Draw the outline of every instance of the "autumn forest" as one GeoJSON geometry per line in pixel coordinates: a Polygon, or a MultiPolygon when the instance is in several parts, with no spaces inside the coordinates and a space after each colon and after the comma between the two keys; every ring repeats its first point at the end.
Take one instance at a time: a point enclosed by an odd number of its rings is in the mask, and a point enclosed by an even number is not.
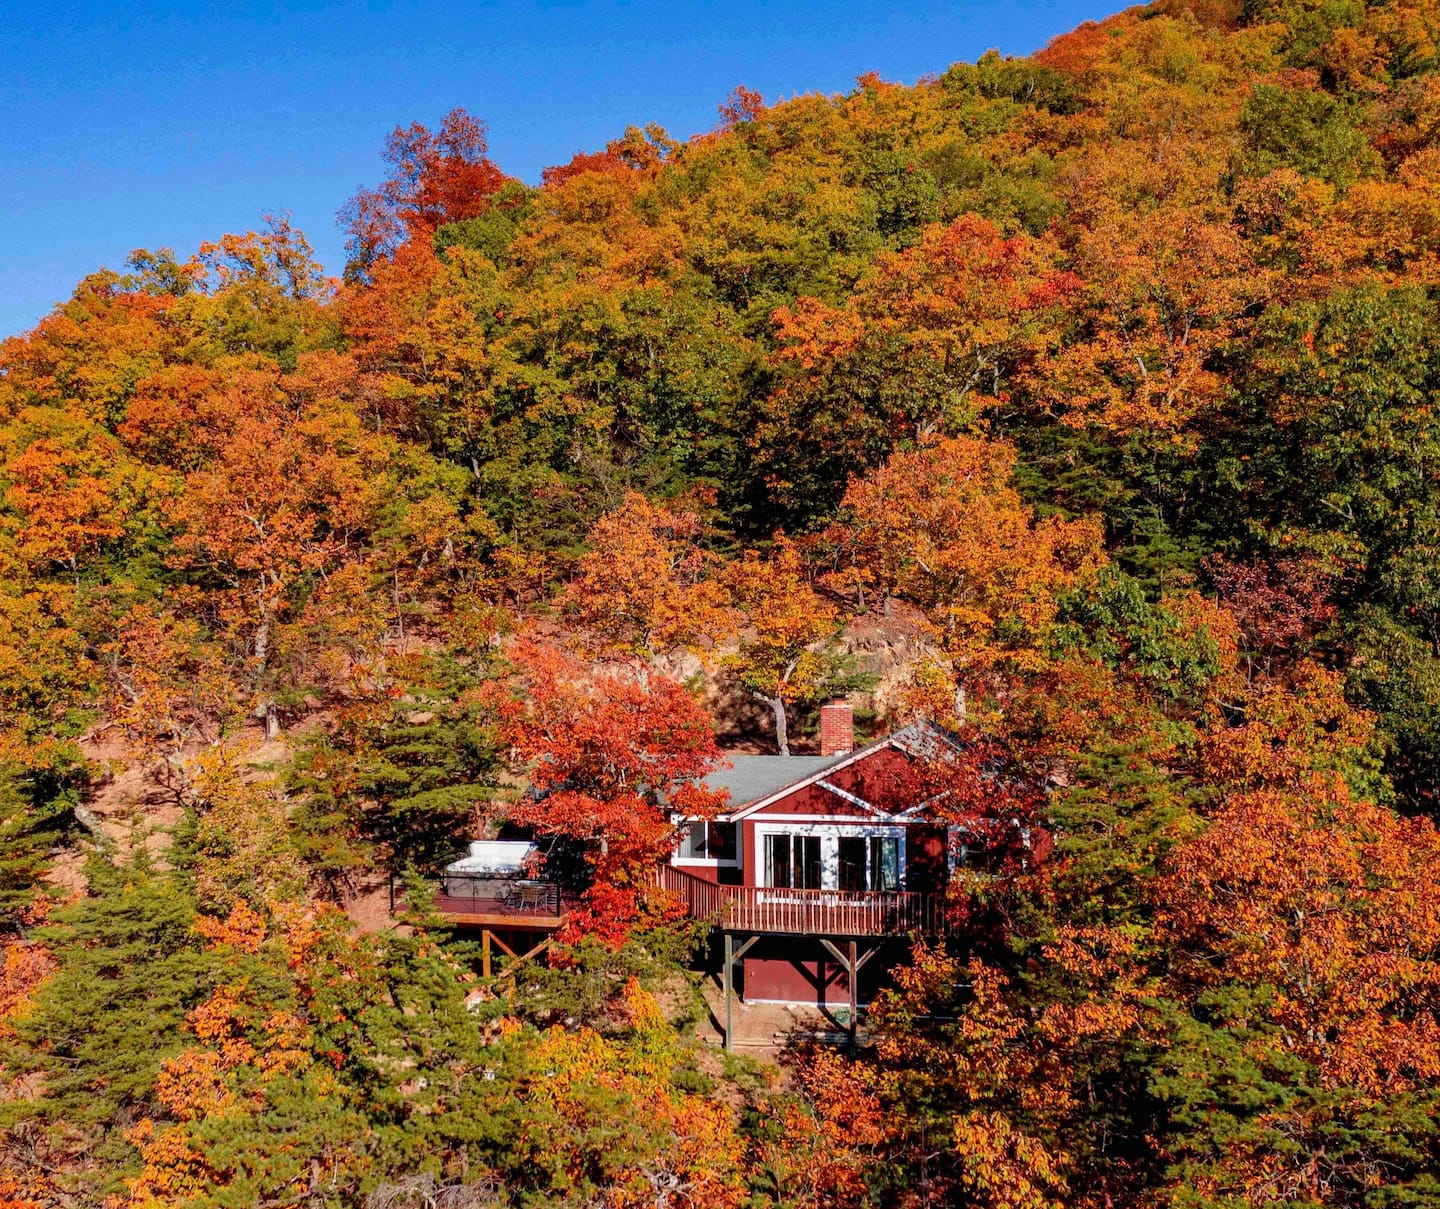
{"type": "Polygon", "coordinates": [[[742,86],[698,137],[634,128],[525,184],[489,158],[482,114],[397,126],[339,221],[348,239],[344,279],[326,278],[286,215],[192,249],[136,250],[0,349],[0,1207],[477,1209],[482,1206],[1098,1209],[1440,1206],[1440,6],[1430,0],[1160,0],[1063,35],[1029,59],[984,55],[907,87],[862,75],[849,93],[770,101],[742,86]],[[704,1041],[710,935],[651,875],[677,845],[676,812],[704,820],[724,806],[702,782],[732,752],[813,754],[821,705],[851,700],[862,742],[923,718],[959,738],[935,809],[988,844],[984,869],[960,866],[948,886],[944,937],[918,937],[869,1006],[857,1045],[794,1039],[772,1060],[704,1041]],[[575,900],[540,959],[495,962],[433,906],[435,872],[471,839],[538,836],[575,900]]]}

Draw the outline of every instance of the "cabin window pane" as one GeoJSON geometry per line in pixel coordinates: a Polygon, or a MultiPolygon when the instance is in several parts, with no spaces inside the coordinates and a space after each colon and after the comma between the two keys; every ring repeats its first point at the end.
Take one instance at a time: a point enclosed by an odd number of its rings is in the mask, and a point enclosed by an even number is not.
{"type": "Polygon", "coordinates": [[[704,859],[707,855],[707,824],[703,821],[693,821],[687,824],[683,832],[678,854],[682,859],[704,859]]]}
{"type": "Polygon", "coordinates": [[[708,826],[708,847],[710,858],[722,861],[734,861],[738,855],[737,832],[737,823],[710,822],[708,826]]]}
{"type": "Polygon", "coordinates": [[[838,842],[839,890],[854,892],[868,890],[866,839],[861,836],[840,836],[838,842]]]}
{"type": "Polygon", "coordinates": [[[819,836],[768,834],[765,838],[765,852],[766,886],[817,889],[821,887],[821,845],[819,836]]]}
{"type": "Polygon", "coordinates": [[[767,884],[773,887],[789,887],[791,883],[791,836],[771,834],[766,836],[766,850],[767,884]]]}
{"type": "Polygon", "coordinates": [[[684,824],[677,850],[677,856],[683,859],[734,861],[738,856],[737,825],[733,823],[723,823],[695,820],[684,824]]]}
{"type": "Polygon", "coordinates": [[[798,888],[817,889],[821,888],[821,865],[820,836],[794,836],[794,879],[792,884],[798,888]]]}
{"type": "Polygon", "coordinates": [[[870,840],[870,889],[877,891],[893,891],[899,889],[899,852],[900,838],[896,836],[872,836],[870,840]]]}
{"type": "Polygon", "coordinates": [[[954,866],[972,869],[978,872],[995,872],[1002,852],[992,847],[989,836],[985,831],[957,827],[952,844],[955,852],[954,866]]]}

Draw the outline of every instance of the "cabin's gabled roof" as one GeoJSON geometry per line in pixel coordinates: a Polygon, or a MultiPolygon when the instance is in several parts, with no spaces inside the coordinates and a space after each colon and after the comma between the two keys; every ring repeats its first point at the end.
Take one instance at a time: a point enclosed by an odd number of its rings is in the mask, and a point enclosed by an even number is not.
{"type": "MultiPolygon", "coordinates": [[[[801,788],[822,781],[828,773],[859,762],[884,748],[894,748],[920,759],[934,758],[945,750],[957,751],[962,745],[957,736],[931,723],[920,721],[850,752],[828,757],[806,756],[734,755],[729,757],[729,766],[714,770],[703,782],[707,788],[727,791],[730,795],[728,810],[720,817],[735,819],[747,816],[801,788]]],[[[860,803],[872,811],[876,808],[860,803]]]]}
{"type": "Polygon", "coordinates": [[[703,784],[707,789],[727,791],[729,795],[729,809],[734,810],[784,789],[845,762],[853,752],[827,756],[731,755],[729,766],[719,768],[704,778],[703,784]]]}

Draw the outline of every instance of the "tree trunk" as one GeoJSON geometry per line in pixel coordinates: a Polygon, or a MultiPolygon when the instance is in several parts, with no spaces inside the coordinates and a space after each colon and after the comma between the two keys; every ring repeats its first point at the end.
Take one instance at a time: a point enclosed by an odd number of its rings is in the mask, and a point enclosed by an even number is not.
{"type": "MultiPolygon", "coordinates": [[[[271,617],[265,602],[265,579],[262,571],[260,578],[260,620],[254,635],[253,652],[257,689],[264,684],[268,660],[271,617]]],[[[271,741],[280,735],[280,726],[278,711],[274,700],[266,696],[256,712],[264,716],[266,738],[271,741]]]]}
{"type": "Polygon", "coordinates": [[[77,802],[72,807],[72,814],[76,822],[86,829],[94,838],[100,848],[108,850],[112,845],[112,841],[106,832],[99,818],[89,807],[77,802]]]}
{"type": "Polygon", "coordinates": [[[754,696],[769,707],[773,714],[776,743],[780,755],[787,756],[791,755],[788,744],[788,726],[783,698],[769,696],[756,692],[754,696]]]}

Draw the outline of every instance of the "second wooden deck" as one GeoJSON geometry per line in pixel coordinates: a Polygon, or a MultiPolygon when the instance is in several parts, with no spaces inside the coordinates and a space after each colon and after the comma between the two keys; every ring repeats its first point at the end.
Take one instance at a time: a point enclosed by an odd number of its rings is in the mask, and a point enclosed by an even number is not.
{"type": "Polygon", "coordinates": [[[570,896],[554,883],[539,880],[478,877],[448,873],[442,876],[434,904],[436,911],[453,923],[464,926],[508,930],[556,930],[564,924],[573,905],[570,896]]]}

